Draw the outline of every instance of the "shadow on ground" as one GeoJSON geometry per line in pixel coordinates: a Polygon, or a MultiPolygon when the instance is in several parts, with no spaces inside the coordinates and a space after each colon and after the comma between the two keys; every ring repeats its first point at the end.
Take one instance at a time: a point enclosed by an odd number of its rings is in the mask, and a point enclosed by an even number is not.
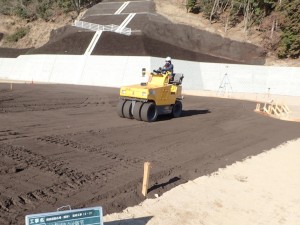
{"type": "MultiPolygon", "coordinates": [[[[208,109],[204,109],[202,110],[183,110],[181,116],[179,117],[186,117],[193,116],[201,114],[207,114],[212,112],[208,109]]],[[[160,115],[157,117],[157,121],[164,121],[173,119],[175,118],[168,114],[166,115],[160,115]]]]}
{"type": "Polygon", "coordinates": [[[172,178],[167,182],[159,184],[156,184],[151,187],[148,189],[148,193],[157,189],[162,188],[168,185],[176,182],[180,180],[180,178],[178,177],[174,177],[172,178]]]}
{"type": "Polygon", "coordinates": [[[129,219],[114,221],[108,222],[104,222],[104,225],[146,225],[148,222],[153,216],[147,216],[149,217],[145,217],[129,219]]]}
{"type": "Polygon", "coordinates": [[[201,110],[183,110],[182,113],[181,117],[194,116],[194,115],[205,114],[210,113],[212,112],[208,109],[205,109],[201,110]]]}

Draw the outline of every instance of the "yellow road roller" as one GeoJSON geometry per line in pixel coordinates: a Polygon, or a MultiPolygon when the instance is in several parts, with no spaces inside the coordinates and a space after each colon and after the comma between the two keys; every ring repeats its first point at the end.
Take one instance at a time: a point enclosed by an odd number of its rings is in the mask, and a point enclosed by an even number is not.
{"type": "Polygon", "coordinates": [[[184,77],[183,74],[179,73],[172,74],[169,72],[163,72],[159,70],[154,70],[149,76],[148,82],[138,84],[129,86],[125,86],[120,88],[120,99],[117,108],[118,115],[123,118],[135,119],[141,121],[152,122],[156,121],[158,115],[169,114],[175,118],[181,116],[182,110],[182,102],[183,98],[182,93],[182,81],[184,77]]]}

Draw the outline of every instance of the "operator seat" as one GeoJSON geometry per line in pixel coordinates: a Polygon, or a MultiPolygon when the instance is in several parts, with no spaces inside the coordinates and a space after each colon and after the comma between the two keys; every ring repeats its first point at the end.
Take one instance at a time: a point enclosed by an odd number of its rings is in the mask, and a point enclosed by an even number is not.
{"type": "Polygon", "coordinates": [[[184,75],[181,73],[175,73],[172,80],[169,81],[170,85],[171,84],[179,85],[182,84],[182,79],[183,81],[184,75]]]}

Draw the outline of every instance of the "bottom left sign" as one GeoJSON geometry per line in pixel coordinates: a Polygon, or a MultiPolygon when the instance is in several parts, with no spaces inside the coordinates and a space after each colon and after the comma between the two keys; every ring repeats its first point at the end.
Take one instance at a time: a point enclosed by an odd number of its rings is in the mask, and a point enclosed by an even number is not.
{"type": "Polygon", "coordinates": [[[103,218],[102,207],[94,207],[92,208],[87,208],[71,210],[46,213],[27,215],[25,218],[25,224],[28,225],[103,225],[103,218]]]}

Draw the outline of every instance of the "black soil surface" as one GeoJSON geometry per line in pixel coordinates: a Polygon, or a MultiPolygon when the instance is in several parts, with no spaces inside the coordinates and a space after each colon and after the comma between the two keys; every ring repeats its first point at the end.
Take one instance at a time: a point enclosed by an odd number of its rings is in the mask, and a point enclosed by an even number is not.
{"type": "Polygon", "coordinates": [[[119,90],[110,88],[64,85],[14,84],[12,90],[9,84],[0,84],[0,225],[24,225],[25,215],[54,211],[61,206],[70,205],[73,209],[85,207],[102,206],[105,214],[120,211],[129,206],[136,205],[144,199],[141,195],[141,187],[143,172],[143,163],[149,161],[152,165],[150,180],[149,197],[163,193],[178,185],[200,176],[208,174],[233,163],[263,152],[284,142],[299,137],[300,124],[265,117],[254,113],[255,103],[236,100],[186,96],[183,102],[183,116],[175,119],[168,116],[159,117],[157,122],[149,123],[121,118],[117,114],[118,94],[119,90]]]}
{"type": "MultiPolygon", "coordinates": [[[[103,32],[92,54],[93,55],[117,55],[165,57],[168,55],[175,59],[207,62],[228,63],[253,64],[260,65],[265,63],[264,53],[262,49],[252,44],[233,41],[205,31],[184,25],[174,24],[164,17],[155,12],[155,5],[153,1],[132,1],[127,6],[120,14],[114,14],[122,5],[126,1],[103,1],[89,9],[85,14],[81,20],[86,22],[103,25],[121,25],[122,23],[130,13],[136,13],[135,17],[125,26],[132,29],[132,34],[129,36],[112,32],[103,32]]],[[[82,55],[91,41],[95,33],[94,31],[71,26],[67,26],[52,32],[49,42],[40,48],[23,50],[7,49],[0,49],[0,57],[15,57],[19,54],[63,54],[82,55]]]]}
{"type": "Polygon", "coordinates": [[[25,55],[26,54],[32,50],[34,49],[32,48],[21,49],[7,48],[0,48],[0,58],[15,58],[21,55],[25,55]]]}
{"type": "Polygon", "coordinates": [[[163,43],[160,41],[149,37],[144,35],[125,36],[120,34],[110,32],[106,32],[101,35],[101,38],[98,42],[93,51],[93,55],[97,55],[97,53],[101,53],[101,55],[112,55],[135,56],[139,55],[142,56],[146,56],[150,55],[154,57],[165,57],[167,51],[169,56],[170,55],[175,59],[179,59],[193,61],[211,62],[220,63],[241,63],[241,62],[209,55],[198,52],[190,51],[186,49],[173,45],[169,43],[163,43]],[[113,51],[112,49],[118,49],[113,51]]]}

